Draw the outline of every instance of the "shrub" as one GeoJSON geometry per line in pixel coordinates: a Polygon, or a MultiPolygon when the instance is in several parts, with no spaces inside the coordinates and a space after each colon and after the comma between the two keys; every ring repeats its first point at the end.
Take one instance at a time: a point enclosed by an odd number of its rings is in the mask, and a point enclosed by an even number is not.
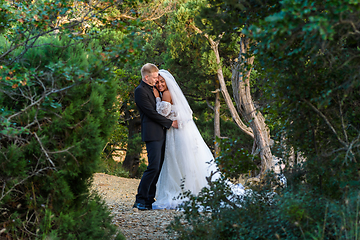
{"type": "Polygon", "coordinates": [[[100,163],[98,170],[98,172],[102,172],[103,173],[120,177],[129,177],[129,172],[125,170],[122,166],[122,163],[115,161],[110,157],[107,158],[103,157],[100,163]]]}
{"type": "MultiPolygon", "coordinates": [[[[22,48],[17,49],[4,60],[8,64],[1,67],[0,96],[1,139],[0,160],[2,191],[0,202],[1,213],[0,220],[5,231],[0,234],[8,238],[46,238],[51,237],[61,239],[110,239],[116,235],[116,227],[111,225],[111,218],[107,209],[97,196],[90,195],[89,191],[92,175],[97,169],[102,149],[115,121],[114,112],[114,102],[116,98],[116,83],[109,69],[104,68],[105,63],[102,59],[95,45],[81,43],[66,37],[45,36],[38,40],[38,47],[31,48],[22,54],[22,48]],[[18,61],[11,61],[16,56],[18,61]]],[[[2,44],[1,48],[6,49],[8,45],[2,44]]]]}
{"type": "Polygon", "coordinates": [[[183,215],[178,216],[171,223],[169,230],[176,233],[180,239],[300,239],[358,239],[359,234],[360,192],[353,191],[345,201],[339,202],[324,198],[321,194],[304,189],[295,191],[290,188],[283,189],[274,196],[273,185],[265,185],[254,187],[239,199],[228,200],[232,194],[227,185],[221,180],[213,183],[210,189],[205,189],[197,196],[186,195],[190,198],[183,206],[183,215]]]}
{"type": "Polygon", "coordinates": [[[249,171],[253,171],[258,170],[257,164],[260,165],[260,159],[256,156],[251,155],[247,149],[243,145],[242,141],[238,137],[237,139],[216,139],[220,143],[221,155],[215,159],[216,164],[220,167],[222,172],[226,177],[231,179],[234,178],[238,179],[241,174],[249,173],[249,171]]]}

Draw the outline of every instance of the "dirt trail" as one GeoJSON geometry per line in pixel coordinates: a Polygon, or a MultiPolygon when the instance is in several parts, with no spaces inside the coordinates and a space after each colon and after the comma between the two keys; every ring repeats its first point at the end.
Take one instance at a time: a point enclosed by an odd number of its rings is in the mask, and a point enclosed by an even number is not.
{"type": "Polygon", "coordinates": [[[113,176],[101,173],[96,173],[94,176],[93,188],[102,196],[111,210],[114,217],[113,223],[118,227],[128,240],[137,239],[145,239],[149,240],[156,239],[175,239],[175,237],[168,234],[166,228],[174,217],[175,216],[181,214],[174,210],[160,210],[140,211],[132,208],[134,202],[137,189],[140,179],[131,179],[113,176]]]}

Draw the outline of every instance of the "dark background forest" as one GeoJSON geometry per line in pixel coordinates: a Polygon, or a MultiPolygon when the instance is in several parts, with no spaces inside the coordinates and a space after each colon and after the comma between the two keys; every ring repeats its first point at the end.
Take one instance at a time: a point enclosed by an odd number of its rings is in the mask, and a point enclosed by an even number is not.
{"type": "Polygon", "coordinates": [[[172,222],[170,229],[176,232],[180,239],[360,239],[360,171],[360,78],[360,3],[356,0],[299,1],[295,0],[222,0],[86,1],[42,0],[34,1],[0,0],[0,237],[7,239],[123,239],[122,235],[111,222],[110,212],[97,194],[90,191],[93,174],[99,172],[128,177],[140,177],[146,166],[141,154],[144,148],[140,135],[140,118],[134,102],[134,90],[141,80],[140,67],[149,62],[172,73],[186,96],[193,111],[193,118],[206,143],[212,151],[224,176],[185,203],[183,215],[172,222]],[[226,179],[236,180],[242,178],[252,193],[229,202],[230,191],[226,184],[226,179]],[[272,169],[275,159],[284,166],[280,175],[286,178],[285,183],[272,169]],[[113,161],[120,150],[127,154],[122,162],[113,161]]]}

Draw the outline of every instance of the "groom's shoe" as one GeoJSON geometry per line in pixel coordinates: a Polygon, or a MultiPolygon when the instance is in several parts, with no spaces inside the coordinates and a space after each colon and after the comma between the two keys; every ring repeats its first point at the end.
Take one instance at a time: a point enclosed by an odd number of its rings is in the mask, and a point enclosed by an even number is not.
{"type": "Polygon", "coordinates": [[[147,205],[146,205],[142,203],[135,202],[135,205],[134,203],[133,208],[137,208],[137,209],[142,211],[145,210],[151,210],[152,208],[151,206],[147,205]]]}

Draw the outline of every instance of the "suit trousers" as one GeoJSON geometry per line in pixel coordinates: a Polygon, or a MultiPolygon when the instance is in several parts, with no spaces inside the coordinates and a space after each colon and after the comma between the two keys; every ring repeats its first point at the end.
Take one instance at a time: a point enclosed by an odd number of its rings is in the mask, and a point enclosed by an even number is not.
{"type": "Polygon", "coordinates": [[[148,205],[151,205],[155,200],[156,186],[162,166],[164,161],[165,145],[165,139],[157,141],[146,141],[146,145],[148,160],[148,166],[144,173],[142,177],[138,188],[138,192],[136,196],[136,202],[148,205]]]}

